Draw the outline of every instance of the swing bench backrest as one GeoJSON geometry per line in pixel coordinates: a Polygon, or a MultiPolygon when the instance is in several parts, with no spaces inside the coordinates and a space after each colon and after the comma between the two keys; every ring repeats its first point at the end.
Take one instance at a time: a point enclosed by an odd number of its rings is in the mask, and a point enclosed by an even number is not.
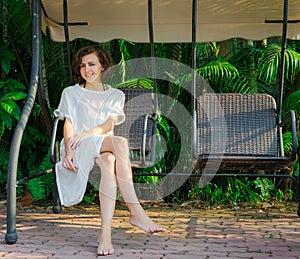
{"type": "MultiPolygon", "coordinates": [[[[295,150],[292,158],[285,157],[284,154],[280,154],[282,147],[282,137],[280,127],[283,125],[278,125],[277,118],[276,102],[272,96],[264,94],[240,94],[231,93],[227,94],[205,94],[198,97],[196,139],[197,141],[195,149],[197,153],[196,169],[200,169],[204,168],[208,160],[220,162],[221,160],[220,169],[235,170],[249,170],[253,169],[274,170],[281,170],[291,164],[295,158],[296,154],[295,150]]],[[[294,113],[290,112],[293,132],[295,132],[296,127],[294,117],[294,113]]],[[[296,148],[296,137],[293,133],[294,146],[296,148]]]]}
{"type": "Polygon", "coordinates": [[[125,94],[125,103],[124,110],[126,118],[124,123],[115,127],[114,134],[127,138],[129,146],[131,163],[133,168],[139,168],[153,165],[155,157],[155,144],[156,140],[155,136],[156,128],[156,115],[153,92],[149,89],[143,88],[120,88],[125,94]]]}

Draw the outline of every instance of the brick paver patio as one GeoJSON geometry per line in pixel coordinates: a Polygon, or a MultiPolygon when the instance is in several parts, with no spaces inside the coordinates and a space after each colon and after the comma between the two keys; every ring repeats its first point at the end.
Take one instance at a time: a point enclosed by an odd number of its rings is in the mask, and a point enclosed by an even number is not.
{"type": "MultiPolygon", "coordinates": [[[[250,209],[221,209],[209,210],[186,207],[149,206],[145,205],[148,214],[159,224],[167,228],[167,232],[162,234],[148,235],[128,223],[128,212],[126,208],[118,205],[113,222],[113,239],[115,254],[106,258],[168,258],[172,259],[201,258],[300,258],[300,220],[295,211],[250,209]]],[[[46,258],[61,259],[75,258],[89,259],[96,258],[96,243],[100,222],[99,213],[96,206],[84,210],[79,208],[65,209],[59,214],[53,214],[50,209],[18,209],[17,216],[17,225],[18,243],[8,246],[4,241],[6,230],[6,216],[5,207],[0,208],[1,241],[0,258],[42,259],[46,258]]]]}

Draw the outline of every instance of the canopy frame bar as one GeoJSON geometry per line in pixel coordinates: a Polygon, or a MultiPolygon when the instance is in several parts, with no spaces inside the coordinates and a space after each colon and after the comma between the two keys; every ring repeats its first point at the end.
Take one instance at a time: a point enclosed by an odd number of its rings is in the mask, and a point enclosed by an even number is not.
{"type": "MultiPolygon", "coordinates": [[[[279,85],[278,89],[277,108],[277,121],[280,126],[282,118],[281,115],[282,111],[283,93],[284,87],[285,67],[285,57],[287,38],[288,17],[288,0],[284,0],[283,17],[282,39],[281,54],[281,60],[279,74],[279,85]]],[[[280,156],[283,156],[284,152],[283,148],[282,129],[282,127],[279,127],[278,132],[278,134],[280,146],[279,152],[280,156]]]]}
{"type": "Polygon", "coordinates": [[[158,107],[157,94],[157,83],[156,74],[155,49],[154,41],[153,22],[153,5],[152,0],[148,0],[148,28],[150,45],[151,57],[151,70],[153,82],[153,91],[151,91],[155,93],[155,96],[153,96],[154,101],[155,113],[156,111],[155,117],[158,112],[158,107]]]}
{"type": "Polygon", "coordinates": [[[191,149],[193,161],[194,160],[195,160],[197,156],[196,152],[197,140],[196,132],[197,124],[197,113],[196,109],[197,105],[196,82],[196,61],[197,57],[196,46],[196,33],[197,27],[196,29],[197,21],[197,0],[193,0],[192,3],[192,80],[191,84],[192,90],[191,92],[193,93],[191,99],[192,97],[192,111],[193,121],[191,137],[192,137],[192,151],[191,149]]]}
{"type": "Polygon", "coordinates": [[[69,32],[68,23],[68,0],[64,0],[63,3],[63,11],[64,25],[63,23],[65,37],[67,54],[69,67],[68,66],[69,76],[71,84],[74,84],[74,82],[72,70],[72,60],[70,42],[69,32]]]}

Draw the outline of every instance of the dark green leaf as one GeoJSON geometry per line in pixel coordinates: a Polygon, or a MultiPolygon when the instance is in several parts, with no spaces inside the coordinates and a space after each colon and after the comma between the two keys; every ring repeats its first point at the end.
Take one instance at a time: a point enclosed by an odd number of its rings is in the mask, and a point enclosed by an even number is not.
{"type": "Polygon", "coordinates": [[[10,72],[11,66],[11,62],[9,60],[5,59],[2,58],[1,61],[1,66],[5,74],[8,74],[10,72]]]}
{"type": "Polygon", "coordinates": [[[8,100],[18,100],[26,98],[27,94],[20,92],[13,92],[9,93],[0,98],[0,102],[2,102],[8,100]]]}

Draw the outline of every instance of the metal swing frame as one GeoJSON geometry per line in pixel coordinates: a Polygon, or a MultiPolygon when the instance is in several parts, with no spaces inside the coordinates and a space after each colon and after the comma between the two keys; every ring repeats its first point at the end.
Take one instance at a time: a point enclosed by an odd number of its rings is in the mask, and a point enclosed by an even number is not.
{"type": "MultiPolygon", "coordinates": [[[[13,244],[17,242],[16,219],[16,187],[17,183],[16,176],[19,152],[23,133],[32,109],[37,91],[41,73],[41,30],[41,4],[40,0],[32,0],[32,54],[33,52],[32,61],[31,76],[28,94],[22,113],[21,117],[16,127],[11,145],[8,169],[8,181],[7,186],[8,190],[7,201],[7,231],[5,237],[6,243],[13,244]]],[[[282,49],[282,60],[280,78],[280,84],[277,113],[279,131],[285,120],[281,118],[282,97],[284,78],[283,79],[285,62],[284,57],[286,44],[287,14],[288,0],[284,0],[284,19],[283,26],[282,49]]],[[[196,40],[196,17],[197,5],[196,0],[193,0],[193,26],[192,43],[193,65],[193,89],[196,89],[194,77],[195,78],[196,40]]],[[[193,113],[194,119],[193,132],[194,142],[192,148],[192,153],[196,161],[199,157],[197,153],[197,137],[195,133],[197,119],[197,101],[193,99],[193,113]]],[[[248,174],[242,176],[256,177],[262,175],[248,174]]],[[[296,182],[299,191],[299,179],[292,178],[296,182]]],[[[241,176],[236,174],[226,174],[225,176],[241,176]]],[[[263,177],[276,177],[273,175],[266,175],[263,177]]],[[[291,178],[290,176],[280,175],[280,177],[287,177],[291,178]]],[[[298,201],[300,201],[299,193],[297,194],[298,201]]],[[[156,83],[154,79],[154,87],[156,87],[156,83]]],[[[154,48],[151,47],[152,55],[154,48]]],[[[67,13],[65,13],[66,22],[67,13]]],[[[64,4],[68,2],[64,0],[64,4]]],[[[155,80],[155,73],[153,76],[155,80]]]]}

